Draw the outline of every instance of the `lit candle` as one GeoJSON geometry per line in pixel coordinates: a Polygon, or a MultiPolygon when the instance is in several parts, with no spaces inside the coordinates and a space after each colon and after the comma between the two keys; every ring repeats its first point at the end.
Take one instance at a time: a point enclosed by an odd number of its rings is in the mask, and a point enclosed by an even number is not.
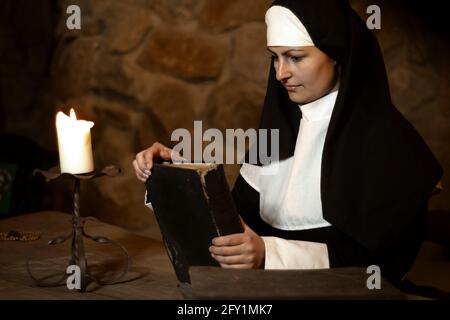
{"type": "Polygon", "coordinates": [[[93,122],[82,120],[77,120],[75,112],[72,108],[70,111],[70,118],[62,112],[58,112],[56,119],[56,123],[58,144],[60,164],[61,173],[81,174],[94,171],[91,137],[90,129],[94,126],[93,122]]]}

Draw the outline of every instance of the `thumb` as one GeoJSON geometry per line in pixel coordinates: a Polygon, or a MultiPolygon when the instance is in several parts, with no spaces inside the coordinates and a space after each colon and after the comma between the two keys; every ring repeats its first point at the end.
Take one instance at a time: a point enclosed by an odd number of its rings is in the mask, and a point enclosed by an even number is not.
{"type": "Polygon", "coordinates": [[[160,153],[160,156],[166,160],[172,159],[171,158],[171,150],[167,148],[163,149],[160,153]]]}

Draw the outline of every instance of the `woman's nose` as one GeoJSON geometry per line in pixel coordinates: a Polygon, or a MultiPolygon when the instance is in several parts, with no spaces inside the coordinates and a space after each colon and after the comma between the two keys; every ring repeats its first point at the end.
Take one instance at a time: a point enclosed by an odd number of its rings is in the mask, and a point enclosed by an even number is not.
{"type": "Polygon", "coordinates": [[[280,62],[277,67],[276,72],[276,77],[278,81],[281,81],[291,77],[291,73],[288,67],[285,63],[281,62],[280,62]]]}

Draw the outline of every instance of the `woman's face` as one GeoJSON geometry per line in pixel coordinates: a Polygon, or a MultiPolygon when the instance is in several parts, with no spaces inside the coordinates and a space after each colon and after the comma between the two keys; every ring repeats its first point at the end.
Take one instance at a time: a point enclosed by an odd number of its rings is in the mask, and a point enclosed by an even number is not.
{"type": "Polygon", "coordinates": [[[338,87],[338,78],[336,65],[335,61],[328,56],[316,47],[312,46],[296,47],[288,47],[282,46],[272,47],[268,47],[274,58],[274,65],[277,80],[281,82],[288,92],[290,99],[297,104],[305,104],[313,101],[327,94],[338,87]]]}

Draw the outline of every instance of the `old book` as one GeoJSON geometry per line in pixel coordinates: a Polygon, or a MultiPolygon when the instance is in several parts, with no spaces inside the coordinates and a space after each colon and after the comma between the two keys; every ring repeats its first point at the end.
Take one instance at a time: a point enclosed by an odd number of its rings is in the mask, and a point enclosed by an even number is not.
{"type": "Polygon", "coordinates": [[[218,263],[210,256],[209,247],[214,237],[243,232],[243,227],[233,201],[224,173],[223,165],[211,164],[180,164],[165,163],[153,165],[152,173],[147,181],[147,202],[151,202],[158,223],[170,258],[179,281],[183,283],[189,283],[189,266],[218,266],[218,263]]]}

